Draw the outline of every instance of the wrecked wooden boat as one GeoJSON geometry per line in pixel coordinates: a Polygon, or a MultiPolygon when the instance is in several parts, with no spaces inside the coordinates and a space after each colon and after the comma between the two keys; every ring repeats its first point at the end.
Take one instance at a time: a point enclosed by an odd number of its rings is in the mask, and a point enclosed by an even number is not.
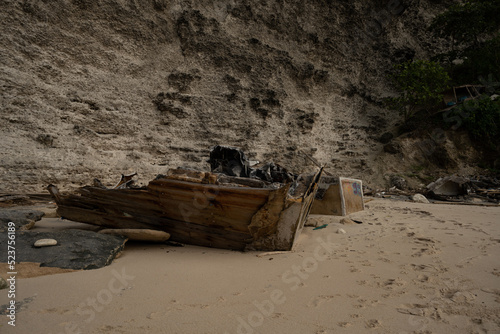
{"type": "Polygon", "coordinates": [[[79,189],[77,193],[61,194],[53,184],[47,188],[58,205],[57,214],[66,219],[111,228],[153,229],[168,232],[171,236],[169,240],[188,244],[244,251],[248,250],[285,251],[292,249],[303,227],[313,203],[322,169],[314,175],[301,176],[292,182],[279,183],[219,173],[204,172],[182,169],[175,169],[151,181],[146,187],[138,188],[122,187],[131,180],[126,177],[113,189],[104,188],[98,181],[92,186],[86,186],[79,189]]]}

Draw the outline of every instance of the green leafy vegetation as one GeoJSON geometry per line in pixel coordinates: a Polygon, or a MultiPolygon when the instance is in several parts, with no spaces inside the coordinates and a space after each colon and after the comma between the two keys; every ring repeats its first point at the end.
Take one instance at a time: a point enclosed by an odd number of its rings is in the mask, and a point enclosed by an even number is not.
{"type": "Polygon", "coordinates": [[[468,46],[472,44],[478,46],[481,40],[493,33],[498,33],[498,29],[500,24],[500,0],[468,0],[461,3],[452,5],[447,11],[437,16],[433,21],[430,27],[435,36],[443,38],[451,37],[456,48],[460,48],[464,46],[468,46]]]}
{"type": "Polygon", "coordinates": [[[495,77],[500,77],[500,0],[469,0],[452,6],[445,12],[437,16],[431,24],[430,29],[434,36],[440,38],[451,39],[453,44],[451,51],[436,56],[434,60],[439,61],[447,65],[454,82],[459,83],[466,82],[470,83],[477,82],[479,77],[491,75],[495,77]]]}
{"type": "MultiPolygon", "coordinates": [[[[431,116],[416,112],[420,110],[437,110],[442,101],[442,94],[450,84],[457,86],[468,84],[483,84],[490,95],[500,88],[500,54],[500,0],[465,0],[451,6],[443,13],[435,17],[429,28],[436,40],[451,41],[450,51],[439,55],[430,60],[416,60],[395,66],[395,73],[390,77],[399,95],[387,100],[388,106],[400,112],[403,116],[405,121],[401,128],[422,129],[432,125],[442,114],[431,116]]],[[[478,99],[467,101],[453,110],[451,115],[447,112],[445,121],[456,120],[475,142],[487,154],[497,155],[500,147],[500,104],[491,100],[487,94],[478,99]]],[[[442,124],[443,120],[438,120],[441,126],[457,125],[457,122],[442,124]]]]}
{"type": "Polygon", "coordinates": [[[396,71],[391,77],[392,82],[399,93],[399,96],[387,99],[387,104],[391,109],[398,110],[403,116],[406,123],[420,107],[428,110],[442,99],[442,92],[447,88],[450,78],[442,66],[435,62],[422,60],[417,60],[396,65],[395,66],[396,71]]]}
{"type": "Polygon", "coordinates": [[[467,116],[464,120],[464,125],[473,139],[477,140],[482,142],[491,148],[495,148],[499,144],[500,132],[500,103],[491,100],[488,96],[479,99],[466,101],[463,105],[458,108],[457,112],[467,116]]]}

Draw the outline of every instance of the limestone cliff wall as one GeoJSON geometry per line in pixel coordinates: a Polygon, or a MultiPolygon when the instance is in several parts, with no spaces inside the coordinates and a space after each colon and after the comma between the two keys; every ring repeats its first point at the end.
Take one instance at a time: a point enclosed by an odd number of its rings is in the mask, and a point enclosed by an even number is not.
{"type": "Polygon", "coordinates": [[[0,171],[2,192],[42,191],[49,182],[62,186],[88,184],[95,177],[112,184],[119,174],[138,171],[143,182],[171,167],[184,166],[206,169],[209,147],[220,144],[242,147],[253,160],[272,160],[298,173],[314,166],[299,151],[303,151],[329,166],[331,172],[363,179],[374,184],[382,183],[386,165],[379,137],[398,123],[398,116],[383,107],[382,99],[391,93],[386,79],[393,63],[432,55],[443,46],[431,43],[425,28],[434,15],[446,8],[446,1],[383,1],[379,0],[361,1],[244,1],[88,0],[22,1],[4,0],[0,5],[0,132],[0,171]]]}

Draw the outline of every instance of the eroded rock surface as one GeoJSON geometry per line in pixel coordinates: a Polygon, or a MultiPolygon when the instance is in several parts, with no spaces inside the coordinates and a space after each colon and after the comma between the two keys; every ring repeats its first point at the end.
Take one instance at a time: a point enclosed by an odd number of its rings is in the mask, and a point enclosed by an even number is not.
{"type": "Polygon", "coordinates": [[[0,208],[0,232],[4,232],[7,231],[9,222],[14,222],[16,231],[25,230],[31,229],[34,226],[35,222],[40,220],[44,216],[44,212],[37,210],[30,209],[24,208],[0,208]]]}
{"type": "MultiPolygon", "coordinates": [[[[55,267],[67,269],[96,269],[110,264],[119,252],[123,250],[127,238],[121,236],[100,234],[89,231],[71,229],[62,231],[48,232],[22,231],[16,234],[16,262],[34,262],[39,263],[43,267],[55,267]],[[34,243],[40,239],[54,239],[58,241],[58,245],[48,247],[35,248],[34,243]]],[[[7,250],[7,234],[4,233],[0,235],[0,247],[7,250]]]]}

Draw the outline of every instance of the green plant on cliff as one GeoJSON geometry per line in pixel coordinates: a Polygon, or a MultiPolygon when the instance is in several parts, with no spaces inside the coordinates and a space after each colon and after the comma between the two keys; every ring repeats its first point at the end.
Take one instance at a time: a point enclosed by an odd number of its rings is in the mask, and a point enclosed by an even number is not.
{"type": "Polygon", "coordinates": [[[434,18],[431,24],[430,29],[436,36],[444,38],[451,37],[455,46],[458,47],[464,44],[473,44],[478,46],[482,39],[490,34],[498,32],[500,21],[500,0],[468,0],[457,4],[452,5],[449,9],[434,18]]]}
{"type": "Polygon", "coordinates": [[[488,96],[486,96],[479,99],[466,101],[457,112],[466,116],[464,120],[464,125],[472,138],[479,141],[487,147],[493,149],[499,145],[498,139],[500,136],[500,106],[499,102],[492,101],[488,96]]]}
{"type": "Polygon", "coordinates": [[[447,10],[433,19],[430,29],[435,37],[451,39],[453,48],[448,52],[438,55],[435,59],[442,62],[447,61],[450,66],[450,72],[455,82],[474,82],[481,76],[492,75],[496,77],[500,77],[500,0],[467,0],[452,6],[447,10]]]}
{"type": "Polygon", "coordinates": [[[442,92],[447,88],[450,78],[442,66],[435,62],[423,60],[417,60],[395,65],[395,73],[390,76],[391,80],[399,94],[397,97],[390,98],[386,100],[387,105],[392,109],[398,111],[404,117],[405,123],[421,108],[428,110],[442,100],[442,92]]]}

